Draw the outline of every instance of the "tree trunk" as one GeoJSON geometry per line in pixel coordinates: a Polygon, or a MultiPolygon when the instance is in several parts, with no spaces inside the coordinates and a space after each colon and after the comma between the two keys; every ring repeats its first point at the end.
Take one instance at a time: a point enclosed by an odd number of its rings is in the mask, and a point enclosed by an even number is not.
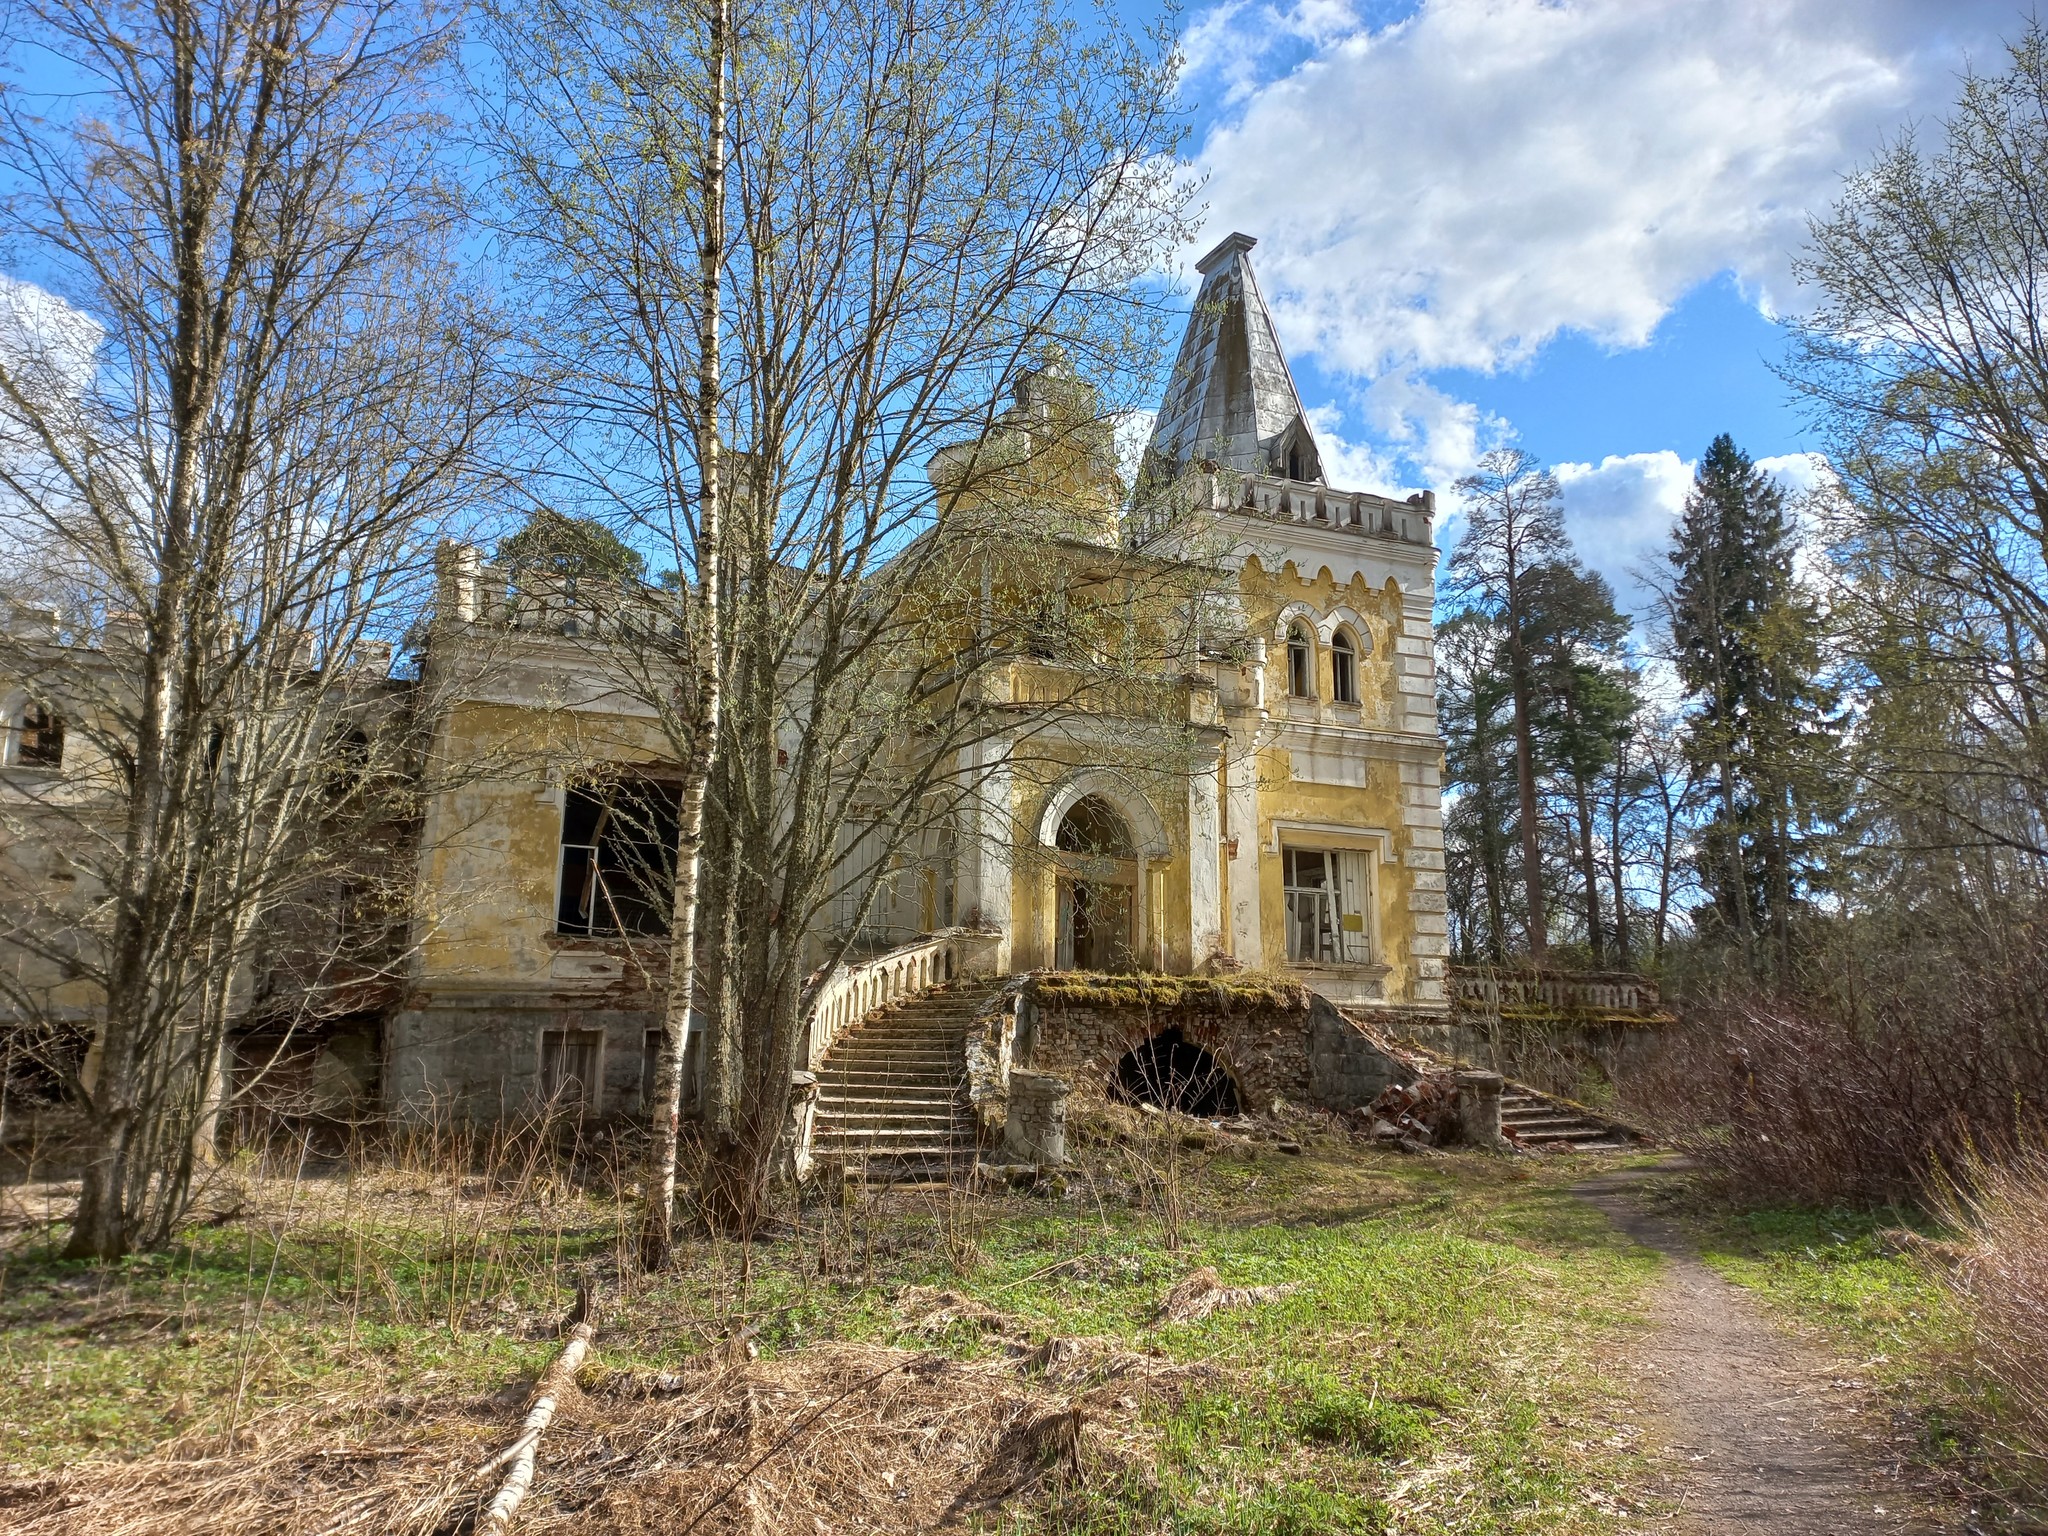
{"type": "Polygon", "coordinates": [[[695,429],[700,486],[695,544],[696,584],[692,609],[691,748],[682,783],[673,907],[669,988],[656,1081],[639,1255],[643,1269],[665,1268],[672,1254],[682,1067],[694,990],[697,889],[705,793],[717,744],[720,701],[720,545],[722,513],[720,307],[723,270],[730,0],[715,0],[709,9],[707,145],[701,183],[704,231],[701,255],[698,380],[695,429]]]}
{"type": "Polygon", "coordinates": [[[1623,763],[1616,762],[1613,793],[1608,803],[1609,841],[1609,872],[1613,901],[1617,964],[1625,970],[1632,964],[1632,947],[1624,873],[1623,838],[1623,763]]]}
{"type": "Polygon", "coordinates": [[[1517,777],[1530,957],[1539,966],[1547,956],[1547,921],[1543,892],[1528,667],[1516,619],[1511,614],[1509,637],[1517,777]]]}
{"type": "Polygon", "coordinates": [[[1593,846],[1593,817],[1589,793],[1583,780],[1577,780],[1574,787],[1579,833],[1581,873],[1586,889],[1586,908],[1589,944],[1596,967],[1604,968],[1606,961],[1606,947],[1602,924],[1602,910],[1598,887],[1599,873],[1597,859],[1593,846]]]}

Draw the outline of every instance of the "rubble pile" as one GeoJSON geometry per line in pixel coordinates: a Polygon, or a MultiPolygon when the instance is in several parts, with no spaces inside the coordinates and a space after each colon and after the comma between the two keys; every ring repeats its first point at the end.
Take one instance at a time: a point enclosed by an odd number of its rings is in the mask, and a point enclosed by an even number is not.
{"type": "Polygon", "coordinates": [[[1426,1150],[1455,1140],[1459,1132],[1459,1105],[1455,1077],[1448,1071],[1423,1072],[1412,1085],[1391,1085],[1366,1106],[1354,1112],[1364,1124],[1366,1133],[1373,1141],[1393,1144],[1405,1150],[1426,1150]]]}

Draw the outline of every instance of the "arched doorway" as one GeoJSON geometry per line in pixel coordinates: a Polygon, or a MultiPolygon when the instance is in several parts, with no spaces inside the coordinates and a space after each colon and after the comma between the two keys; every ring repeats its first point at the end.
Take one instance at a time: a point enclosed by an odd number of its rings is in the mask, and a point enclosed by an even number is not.
{"type": "Polygon", "coordinates": [[[1133,904],[1136,879],[1135,849],[1128,826],[1118,811],[1099,795],[1084,795],[1069,808],[1056,831],[1055,847],[1061,858],[1056,888],[1057,924],[1055,964],[1060,968],[1090,971],[1122,971],[1134,968],[1133,904]]]}
{"type": "Polygon", "coordinates": [[[1127,1103],[1143,1103],[1200,1117],[1229,1117],[1240,1113],[1240,1101],[1234,1081],[1211,1053],[1186,1038],[1178,1027],[1167,1028],[1120,1058],[1111,1088],[1113,1096],[1127,1103]]]}

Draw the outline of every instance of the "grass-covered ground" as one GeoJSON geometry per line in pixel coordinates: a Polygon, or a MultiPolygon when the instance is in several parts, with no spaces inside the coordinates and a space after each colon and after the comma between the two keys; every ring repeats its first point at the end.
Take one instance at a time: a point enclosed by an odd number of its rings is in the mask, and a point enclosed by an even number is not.
{"type": "MultiPolygon", "coordinates": [[[[59,1260],[48,1229],[17,1228],[0,1269],[0,1358],[12,1387],[0,1424],[0,1459],[19,1486],[63,1469],[69,1486],[161,1464],[271,1457],[283,1478],[305,1480],[310,1458],[393,1457],[361,1469],[351,1487],[404,1470],[423,1446],[453,1447],[451,1465],[501,1440],[555,1344],[553,1324],[580,1278],[609,1289],[585,1420],[603,1420],[606,1385],[685,1368],[748,1329],[764,1372],[842,1347],[898,1348],[955,1359],[977,1393],[1017,1377],[1038,1400],[1082,1397],[1131,1453],[1119,1464],[990,1506],[972,1520],[989,1529],[1211,1532],[1600,1532],[1622,1528],[1639,1468],[1636,1430],[1605,1364],[1626,1346],[1657,1258],[1625,1242],[1568,1191],[1586,1165],[1459,1154],[1414,1159],[1311,1133],[1295,1155],[1267,1141],[1096,1147],[1063,1195],[899,1193],[850,1205],[818,1204],[753,1245],[693,1240],[675,1271],[652,1281],[617,1278],[629,1212],[600,1177],[571,1182],[532,1162],[482,1178],[426,1170],[244,1175],[243,1211],[191,1229],[173,1252],[101,1268],[59,1260]],[[1074,1338],[1155,1366],[1170,1388],[1118,1392],[1095,1377],[1056,1384],[1008,1358],[1052,1338],[1074,1338]],[[1163,1294],[1203,1265],[1228,1285],[1290,1287],[1273,1299],[1180,1325],[1152,1321],[1163,1294]]],[[[538,1528],[631,1528],[551,1508],[546,1469],[528,1517],[538,1528]]],[[[867,1528],[917,1529],[907,1507],[867,1528]]],[[[208,1529],[201,1497],[180,1529],[208,1529]]]]}

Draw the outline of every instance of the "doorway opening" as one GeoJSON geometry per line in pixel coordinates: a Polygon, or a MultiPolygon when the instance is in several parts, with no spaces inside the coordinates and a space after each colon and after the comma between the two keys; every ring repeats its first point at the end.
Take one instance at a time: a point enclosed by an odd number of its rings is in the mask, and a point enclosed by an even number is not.
{"type": "Polygon", "coordinates": [[[1089,971],[1125,971],[1135,968],[1133,918],[1136,869],[1133,840],[1124,818],[1103,798],[1090,794],[1076,801],[1063,818],[1054,840],[1065,867],[1057,882],[1056,947],[1055,963],[1059,968],[1089,971]]]}
{"type": "Polygon", "coordinates": [[[1240,1100],[1234,1081],[1211,1053],[1185,1038],[1178,1026],[1163,1031],[1128,1053],[1119,1061],[1111,1088],[1113,1096],[1126,1103],[1142,1103],[1198,1117],[1231,1117],[1240,1113],[1240,1100]]]}

